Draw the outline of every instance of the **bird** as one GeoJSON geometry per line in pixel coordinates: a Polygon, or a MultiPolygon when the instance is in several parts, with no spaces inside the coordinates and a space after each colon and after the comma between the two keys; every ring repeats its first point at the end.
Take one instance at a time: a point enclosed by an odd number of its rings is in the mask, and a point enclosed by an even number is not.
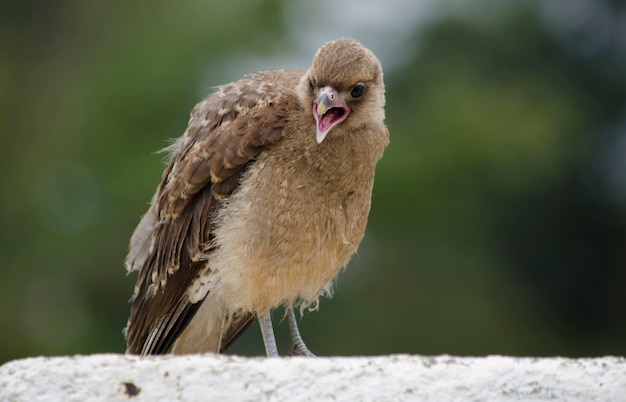
{"type": "Polygon", "coordinates": [[[127,353],[140,355],[204,353],[222,353],[258,318],[267,357],[279,356],[270,312],[281,306],[285,308],[291,339],[289,355],[314,356],[303,341],[297,325],[295,309],[315,308],[321,295],[331,295],[334,280],[356,251],[364,235],[371,204],[375,168],[389,142],[389,131],[385,123],[385,89],[381,64],[374,54],[355,39],[340,38],[322,45],[315,54],[309,70],[286,69],[261,71],[219,87],[193,108],[186,132],[166,148],[169,158],[149,208],[132,235],[125,264],[128,272],[138,271],[125,333],[127,353]]]}

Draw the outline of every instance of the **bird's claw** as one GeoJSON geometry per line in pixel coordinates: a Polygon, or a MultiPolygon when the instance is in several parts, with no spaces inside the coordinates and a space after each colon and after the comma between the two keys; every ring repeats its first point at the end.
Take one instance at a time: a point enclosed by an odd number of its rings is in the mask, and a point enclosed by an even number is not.
{"type": "Polygon", "coordinates": [[[297,356],[314,357],[318,357],[310,351],[304,343],[305,342],[293,342],[289,350],[289,356],[297,356]]]}

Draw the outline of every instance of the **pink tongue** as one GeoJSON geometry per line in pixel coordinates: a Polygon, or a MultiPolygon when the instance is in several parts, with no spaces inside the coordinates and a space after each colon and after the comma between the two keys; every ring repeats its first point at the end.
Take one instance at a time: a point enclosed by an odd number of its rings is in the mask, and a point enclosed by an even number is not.
{"type": "Polygon", "coordinates": [[[329,110],[321,117],[320,122],[320,129],[324,131],[326,129],[332,125],[334,121],[336,121],[340,116],[340,110],[336,108],[332,108],[329,110]]]}

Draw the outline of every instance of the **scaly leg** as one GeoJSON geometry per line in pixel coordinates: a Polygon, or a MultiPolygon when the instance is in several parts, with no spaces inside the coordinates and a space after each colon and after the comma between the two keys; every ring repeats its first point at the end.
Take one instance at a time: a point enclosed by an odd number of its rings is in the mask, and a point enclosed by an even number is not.
{"type": "Polygon", "coordinates": [[[312,352],[311,353],[303,341],[299,332],[297,324],[296,317],[294,312],[293,307],[286,308],[287,312],[288,322],[290,330],[291,344],[290,351],[289,355],[301,356],[316,357],[312,352]]]}
{"type": "Polygon", "coordinates": [[[276,342],[273,329],[270,312],[269,312],[259,317],[259,322],[261,330],[266,353],[268,357],[277,357],[279,356],[276,342]]]}

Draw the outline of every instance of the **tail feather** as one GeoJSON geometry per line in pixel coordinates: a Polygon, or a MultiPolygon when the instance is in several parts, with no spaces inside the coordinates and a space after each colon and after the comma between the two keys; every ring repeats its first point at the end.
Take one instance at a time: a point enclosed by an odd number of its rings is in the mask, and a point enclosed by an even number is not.
{"type": "Polygon", "coordinates": [[[174,343],[171,349],[171,353],[177,354],[198,353],[208,352],[217,353],[222,353],[231,344],[250,326],[254,319],[254,315],[249,313],[241,315],[237,314],[232,314],[223,304],[210,294],[203,301],[189,324],[174,343]]]}

